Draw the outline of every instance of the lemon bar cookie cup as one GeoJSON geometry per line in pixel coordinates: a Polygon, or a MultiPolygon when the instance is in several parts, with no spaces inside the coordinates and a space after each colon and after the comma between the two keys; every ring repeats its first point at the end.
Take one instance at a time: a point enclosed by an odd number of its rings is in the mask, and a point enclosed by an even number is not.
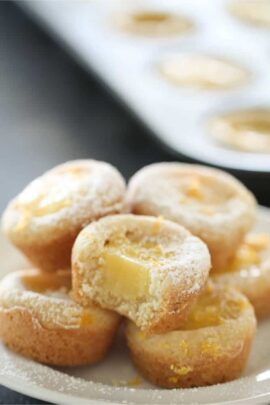
{"type": "Polygon", "coordinates": [[[212,285],[201,296],[190,313],[186,323],[182,324],[177,330],[163,334],[148,335],[143,332],[132,322],[128,321],[126,327],[126,336],[132,359],[135,365],[145,378],[156,385],[165,388],[189,388],[217,384],[232,380],[240,376],[246,364],[256,329],[256,320],[253,308],[245,296],[233,289],[212,285]]]}
{"type": "Polygon", "coordinates": [[[131,319],[144,330],[161,332],[174,329],[181,319],[185,319],[191,305],[196,299],[205,285],[211,265],[207,246],[196,237],[191,235],[186,229],[172,222],[153,217],[130,215],[126,214],[103,218],[87,227],[79,234],[73,247],[72,264],[73,295],[75,300],[86,307],[91,302],[95,302],[102,307],[113,310],[131,319]]]}
{"type": "Polygon", "coordinates": [[[69,293],[71,286],[71,271],[59,271],[51,273],[46,273],[36,269],[30,269],[9,273],[0,283],[0,336],[3,342],[13,351],[42,363],[58,366],[75,366],[95,363],[103,359],[110,347],[120,322],[120,317],[113,312],[104,310],[92,305],[87,308],[83,308],[70,299],[69,293]]]}
{"type": "Polygon", "coordinates": [[[130,180],[127,193],[127,204],[132,212],[139,215],[147,215],[162,216],[187,228],[190,232],[203,240],[207,245],[211,254],[213,268],[223,268],[230,261],[241,242],[254,223],[256,211],[256,200],[252,194],[245,186],[232,176],[220,170],[197,165],[164,162],[147,166],[138,171],[130,180]]]}
{"type": "Polygon", "coordinates": [[[80,230],[90,222],[103,216],[120,212],[123,208],[123,202],[125,190],[125,183],[120,173],[110,164],[93,160],[78,160],[65,163],[54,168],[32,182],[16,197],[9,203],[3,215],[2,224],[4,232],[13,244],[24,253],[35,266],[47,271],[70,268],[71,249],[75,239],[80,230]]]}

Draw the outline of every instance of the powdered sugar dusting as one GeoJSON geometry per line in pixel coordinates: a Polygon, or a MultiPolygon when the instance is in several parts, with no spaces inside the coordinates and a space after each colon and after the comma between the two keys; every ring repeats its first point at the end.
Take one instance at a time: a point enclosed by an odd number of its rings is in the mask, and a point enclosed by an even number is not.
{"type": "Polygon", "coordinates": [[[107,163],[91,160],[81,160],[77,161],[69,162],[56,167],[30,183],[8,207],[3,216],[3,224],[8,233],[15,230],[25,233],[29,237],[36,238],[38,234],[45,232],[47,237],[56,230],[61,233],[61,230],[68,232],[73,230],[76,225],[82,226],[101,216],[121,211],[123,207],[123,200],[125,189],[125,183],[120,173],[112,166],[107,163]]]}
{"type": "Polygon", "coordinates": [[[29,274],[27,272],[14,272],[7,275],[3,278],[0,284],[0,305],[2,309],[9,310],[15,308],[25,309],[33,314],[43,326],[49,327],[59,327],[67,329],[79,329],[82,316],[82,308],[70,299],[66,288],[62,287],[56,291],[48,290],[41,294],[28,290],[24,286],[21,280],[24,274],[29,274]]]}
{"type": "MultiPolygon", "coordinates": [[[[268,343],[270,331],[270,321],[261,322],[249,362],[243,378],[229,383],[204,388],[164,390],[155,388],[142,379],[142,383],[136,388],[112,386],[114,382],[133,379],[137,374],[130,361],[124,342],[120,338],[107,358],[99,364],[91,367],[80,367],[65,369],[57,369],[48,367],[22,357],[11,352],[0,343],[0,383],[50,402],[70,404],[104,404],[109,403],[146,404],[164,405],[169,403],[173,405],[183,403],[200,403],[209,404],[224,401],[231,403],[236,400],[246,403],[248,399],[255,403],[255,397],[260,396],[260,400],[266,403],[269,399],[270,361],[270,348],[268,343]]],[[[269,212],[260,214],[260,219],[256,228],[260,231],[267,231],[270,226],[270,217],[269,212]]],[[[4,274],[2,263],[11,260],[13,251],[9,246],[0,254],[0,273],[4,274]]],[[[4,242],[0,234],[0,246],[4,242]]]]}
{"type": "Polygon", "coordinates": [[[236,225],[244,226],[248,229],[253,225],[255,214],[255,198],[240,182],[228,174],[219,170],[200,166],[177,163],[165,163],[151,164],[138,171],[131,179],[129,183],[127,195],[128,202],[135,211],[143,214],[156,215],[161,215],[183,225],[197,235],[201,235],[205,232],[218,236],[233,232],[236,225]],[[189,198],[186,194],[186,188],[191,186],[194,180],[200,185],[198,190],[202,198],[189,198]]]}

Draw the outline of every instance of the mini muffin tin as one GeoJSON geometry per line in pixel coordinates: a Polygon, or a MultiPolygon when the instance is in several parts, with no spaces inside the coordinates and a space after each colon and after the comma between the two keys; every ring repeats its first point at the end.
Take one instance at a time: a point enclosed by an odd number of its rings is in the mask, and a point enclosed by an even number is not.
{"type": "Polygon", "coordinates": [[[257,172],[270,172],[270,153],[245,152],[227,147],[212,136],[209,129],[209,123],[215,117],[231,112],[254,109],[270,109],[270,47],[269,43],[270,29],[257,26],[239,19],[230,12],[230,0],[120,0],[82,0],[68,1],[24,0],[17,3],[28,11],[49,29],[82,63],[100,76],[103,80],[130,108],[163,143],[178,152],[199,161],[227,168],[257,172]],[[229,61],[245,68],[249,73],[247,80],[238,86],[226,89],[201,89],[173,84],[162,75],[159,68],[160,62],[174,54],[190,54],[211,55],[229,61]],[[161,12],[183,15],[192,21],[194,26],[188,32],[172,35],[139,35],[126,31],[116,23],[118,19],[126,14],[143,11],[148,12],[161,12]]]}

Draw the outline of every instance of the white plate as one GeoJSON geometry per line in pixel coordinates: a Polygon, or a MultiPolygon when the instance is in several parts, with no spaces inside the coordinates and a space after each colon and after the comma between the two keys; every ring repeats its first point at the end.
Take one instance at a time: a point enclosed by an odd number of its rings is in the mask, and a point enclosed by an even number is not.
{"type": "MultiPolygon", "coordinates": [[[[100,364],[95,366],[57,369],[45,366],[24,358],[13,353],[0,344],[0,383],[12,389],[31,396],[55,403],[70,404],[130,404],[195,404],[232,403],[240,401],[242,403],[251,403],[265,402],[270,398],[270,347],[269,343],[270,331],[270,320],[260,323],[248,365],[242,378],[228,383],[208,387],[193,389],[164,390],[156,388],[141,379],[141,383],[137,386],[130,386],[129,382],[138,376],[129,359],[125,343],[120,336],[109,356],[100,364]]],[[[8,244],[0,234],[0,276],[3,276],[6,272],[20,268],[26,264],[22,257],[8,244]]],[[[256,229],[270,233],[270,209],[260,208],[256,229]]]]}
{"type": "Polygon", "coordinates": [[[136,115],[152,132],[160,141],[175,151],[197,160],[228,168],[262,172],[270,172],[270,154],[248,153],[226,148],[214,140],[208,133],[207,124],[211,117],[227,111],[257,107],[270,107],[269,87],[270,83],[269,66],[269,36],[267,30],[257,29],[240,23],[226,11],[227,0],[149,0],[136,0],[132,1],[120,0],[65,0],[64,2],[55,0],[19,0],[17,4],[23,7],[35,18],[83,64],[86,69],[94,71],[109,87],[136,115]],[[209,92],[177,87],[170,84],[158,74],[157,61],[171,51],[189,52],[195,51],[218,55],[240,62],[252,72],[252,78],[246,86],[226,91],[209,92]],[[139,38],[118,31],[112,24],[112,16],[126,8],[157,9],[173,12],[179,12],[190,17],[198,28],[190,34],[168,38],[139,38]]]}

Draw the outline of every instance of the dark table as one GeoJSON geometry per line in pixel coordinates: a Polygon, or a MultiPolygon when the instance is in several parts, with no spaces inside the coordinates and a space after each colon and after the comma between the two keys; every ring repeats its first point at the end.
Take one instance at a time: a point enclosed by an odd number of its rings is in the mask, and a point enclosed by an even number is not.
{"type": "MultiPolygon", "coordinates": [[[[147,131],[86,72],[75,62],[12,3],[1,1],[0,6],[0,182],[1,187],[0,200],[0,211],[4,208],[9,199],[19,191],[27,182],[47,169],[61,162],[71,159],[91,157],[108,161],[117,166],[127,178],[143,165],[156,161],[177,159],[163,149],[156,143],[147,131]]],[[[236,173],[257,195],[261,203],[270,206],[269,178],[264,175],[250,175],[236,173]]],[[[43,403],[4,388],[0,386],[0,403],[10,404],[43,403]]]]}

